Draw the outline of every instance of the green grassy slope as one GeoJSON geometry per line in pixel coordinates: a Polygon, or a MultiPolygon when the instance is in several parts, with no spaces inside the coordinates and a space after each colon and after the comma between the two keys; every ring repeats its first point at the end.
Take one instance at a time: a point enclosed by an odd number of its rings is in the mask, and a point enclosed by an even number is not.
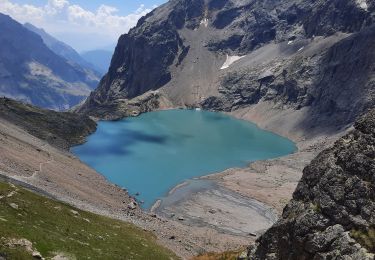
{"type": "Polygon", "coordinates": [[[47,198],[7,183],[0,182],[0,258],[11,259],[32,259],[32,253],[24,247],[11,245],[10,240],[26,239],[32,243],[32,248],[38,251],[45,259],[50,259],[57,255],[67,256],[72,259],[176,259],[175,255],[157,244],[153,235],[138,228],[133,225],[79,210],[65,204],[47,198]]]}

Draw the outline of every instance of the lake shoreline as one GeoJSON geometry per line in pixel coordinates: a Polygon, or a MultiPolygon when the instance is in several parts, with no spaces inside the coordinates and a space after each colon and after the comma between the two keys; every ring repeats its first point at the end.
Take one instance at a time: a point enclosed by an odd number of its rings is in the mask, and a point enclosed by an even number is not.
{"type": "MultiPolygon", "coordinates": [[[[280,216],[284,207],[291,198],[294,191],[302,175],[302,171],[305,166],[323,150],[331,145],[341,136],[346,132],[344,131],[329,135],[317,135],[313,137],[305,137],[304,134],[288,131],[289,128],[282,125],[275,124],[271,119],[269,125],[265,119],[254,115],[252,111],[245,111],[241,110],[236,112],[226,113],[232,116],[245,121],[250,121],[255,124],[260,128],[290,139],[296,144],[298,150],[291,154],[274,159],[257,161],[249,164],[248,166],[240,168],[230,168],[222,172],[219,172],[199,177],[198,180],[208,180],[212,181],[222,188],[238,194],[243,197],[253,199],[264,204],[275,210],[276,214],[280,216]]],[[[245,247],[255,241],[256,237],[262,234],[263,230],[259,228],[259,232],[250,233],[239,235],[226,233],[226,241],[234,245],[229,249],[240,249],[245,247]]],[[[192,205],[197,204],[196,198],[187,196],[185,203],[185,211],[192,212],[197,212],[192,205]]],[[[199,223],[181,223],[193,231],[199,228],[199,223]]],[[[217,233],[207,233],[207,240],[212,241],[217,241],[221,238],[216,238],[217,233]]],[[[174,212],[170,210],[169,214],[178,216],[179,212],[178,203],[175,203],[174,212]]],[[[219,250],[215,249],[205,249],[208,251],[223,252],[226,247],[218,244],[219,250]]],[[[202,219],[209,219],[213,215],[211,213],[202,215],[202,219]]],[[[211,224],[210,228],[220,232],[218,234],[224,234],[223,230],[220,230],[211,224]]],[[[299,121],[300,114],[289,120],[289,122],[299,121]]],[[[183,221],[173,220],[169,217],[168,222],[185,222],[183,221]]],[[[171,191],[181,188],[177,184],[171,191]]],[[[234,206],[234,215],[239,214],[234,206]]],[[[248,220],[251,220],[251,216],[247,215],[248,220]]],[[[211,196],[203,196],[205,199],[211,196]]],[[[161,201],[158,206],[160,207],[161,201]]]]}
{"type": "Polygon", "coordinates": [[[128,190],[130,194],[135,195],[143,209],[150,209],[157,199],[167,195],[183,185],[183,181],[208,175],[215,172],[220,172],[233,167],[246,167],[250,162],[282,156],[295,152],[296,148],[295,143],[288,139],[269,131],[265,131],[249,121],[241,120],[224,113],[190,110],[170,110],[145,113],[137,118],[131,118],[113,122],[102,122],[98,125],[96,133],[88,137],[85,144],[75,147],[71,150],[82,161],[99,172],[113,183],[128,190]]]}
{"type": "MultiPolygon", "coordinates": [[[[311,138],[306,138],[300,134],[290,134],[287,127],[281,127],[277,124],[273,124],[271,119],[271,125],[264,124],[267,120],[255,116],[250,112],[240,110],[235,112],[228,113],[222,112],[238,119],[252,122],[259,128],[290,139],[294,142],[298,149],[293,153],[289,155],[271,160],[257,161],[241,168],[230,168],[222,172],[218,172],[199,177],[200,180],[207,179],[211,180],[220,186],[241,196],[256,200],[268,206],[276,211],[280,216],[283,208],[290,199],[302,175],[303,168],[322,150],[333,143],[340,135],[323,136],[311,138]],[[281,175],[283,180],[279,180],[281,175]],[[244,185],[239,185],[242,181],[244,185]]],[[[141,224],[141,226],[153,232],[159,237],[161,244],[168,247],[183,258],[187,258],[200,252],[220,252],[228,250],[239,249],[244,248],[253,242],[263,232],[260,228],[258,233],[252,233],[239,235],[224,231],[219,229],[213,225],[209,225],[202,227],[202,223],[211,216],[206,213],[202,215],[203,221],[186,223],[184,218],[180,215],[179,208],[175,208],[176,212],[170,213],[181,217],[182,221],[177,218],[167,218],[156,214],[161,203],[161,199],[154,207],[152,212],[142,210],[143,214],[151,214],[167,224],[173,237],[180,245],[165,239],[166,233],[164,228],[156,228],[154,224],[147,228],[153,221],[141,224]],[[192,245],[186,247],[186,243],[192,245]]],[[[197,203],[193,198],[187,196],[186,202],[192,205],[197,203]]],[[[183,107],[175,107],[159,110],[164,110],[187,109],[183,107]]],[[[194,212],[195,210],[189,205],[185,210],[194,212]]],[[[234,210],[233,214],[239,214],[236,211],[236,205],[232,205],[234,210]]],[[[168,192],[180,187],[177,185],[168,192]]],[[[204,200],[211,196],[203,196],[204,200]]],[[[246,215],[247,219],[251,219],[251,216],[246,215]]],[[[289,119],[287,122],[293,121],[289,119]]],[[[286,117],[282,115],[281,118],[286,117]]]]}
{"type": "MultiPolygon", "coordinates": [[[[0,120],[0,126],[4,134],[11,137],[3,148],[8,149],[14,149],[14,147],[21,147],[25,150],[15,157],[10,153],[3,153],[4,158],[15,163],[11,168],[3,167],[7,165],[0,164],[0,170],[7,176],[13,179],[20,179],[26,184],[44,191],[56,199],[90,212],[122,220],[136,225],[155,234],[162,245],[172,250],[184,260],[203,252],[219,252],[229,250],[242,249],[253,242],[256,238],[251,234],[236,235],[230,232],[215,229],[214,224],[203,226],[196,223],[189,224],[177,219],[164,218],[142,210],[138,207],[130,210],[129,206],[136,200],[120,187],[113,184],[107,179],[84,164],[72,154],[52,147],[44,141],[34,137],[10,124],[0,120]],[[31,177],[31,173],[40,169],[40,163],[48,163],[43,165],[42,171],[31,177]],[[29,158],[29,165],[25,165],[25,158],[29,158]],[[36,147],[41,152],[35,153],[36,147]]],[[[217,184],[237,193],[243,194],[245,198],[253,198],[275,208],[285,205],[301,175],[303,167],[321,150],[335,140],[335,135],[326,139],[318,138],[305,140],[291,138],[297,144],[299,151],[293,154],[278,159],[256,162],[245,168],[236,168],[204,177],[212,180],[217,184]],[[292,177],[286,178],[285,171],[292,177]],[[253,180],[247,178],[253,176],[253,180]],[[280,202],[280,198],[284,199],[280,202]]],[[[254,122],[262,129],[273,130],[264,126],[259,118],[247,118],[240,114],[235,116],[254,122]]],[[[280,130],[279,124],[272,129],[280,130]]],[[[245,213],[248,223],[251,218],[245,213]]],[[[212,217],[208,207],[207,213],[212,217]]],[[[235,203],[232,209],[237,210],[235,203]]],[[[215,212],[214,217],[221,215],[215,212]]],[[[212,194],[204,198],[212,198],[212,194]]],[[[185,210],[191,210],[188,206],[185,210]]]]}

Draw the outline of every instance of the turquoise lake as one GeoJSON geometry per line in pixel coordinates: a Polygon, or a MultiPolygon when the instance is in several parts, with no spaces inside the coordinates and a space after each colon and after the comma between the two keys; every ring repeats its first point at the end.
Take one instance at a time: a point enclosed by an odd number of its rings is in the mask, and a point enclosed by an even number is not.
{"type": "Polygon", "coordinates": [[[190,110],[171,110],[146,113],[134,118],[129,118],[119,121],[100,121],[97,130],[93,135],[89,136],[86,143],[72,148],[72,152],[84,162],[106,177],[109,181],[127,189],[132,196],[139,192],[137,199],[144,202],[141,206],[146,209],[150,208],[156,200],[165,196],[174,187],[185,180],[210,174],[234,167],[242,167],[254,161],[274,158],[293,153],[297,148],[292,141],[259,128],[255,124],[245,121],[239,120],[221,113],[190,110]]]}

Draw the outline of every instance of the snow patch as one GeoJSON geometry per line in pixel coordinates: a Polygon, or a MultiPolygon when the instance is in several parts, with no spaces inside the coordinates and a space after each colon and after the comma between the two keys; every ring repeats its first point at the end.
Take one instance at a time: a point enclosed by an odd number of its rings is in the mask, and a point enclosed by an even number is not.
{"type": "Polygon", "coordinates": [[[122,73],[126,70],[125,66],[122,66],[117,69],[117,73],[122,73]]]}
{"type": "Polygon", "coordinates": [[[207,29],[208,26],[208,22],[210,21],[206,18],[205,17],[202,21],[201,19],[200,25],[204,25],[207,29]]]}
{"type": "Polygon", "coordinates": [[[225,62],[220,69],[222,70],[225,69],[229,68],[233,63],[241,59],[247,55],[243,56],[230,56],[228,54],[225,62]]]}
{"type": "Polygon", "coordinates": [[[288,45],[291,45],[293,42],[294,41],[288,41],[288,45]]]}
{"type": "Polygon", "coordinates": [[[356,2],[358,6],[366,11],[368,10],[367,0],[356,0],[356,2]]]}

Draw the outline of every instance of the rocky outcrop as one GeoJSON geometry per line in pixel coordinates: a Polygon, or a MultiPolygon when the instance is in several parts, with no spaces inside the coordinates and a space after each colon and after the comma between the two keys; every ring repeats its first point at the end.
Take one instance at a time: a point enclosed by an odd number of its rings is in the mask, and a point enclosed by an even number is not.
{"type": "Polygon", "coordinates": [[[26,28],[8,16],[0,14],[0,28],[1,32],[0,37],[0,95],[19,100],[42,107],[57,110],[65,110],[79,103],[88,96],[92,89],[96,87],[98,80],[97,76],[88,72],[77,64],[73,64],[55,53],[46,46],[40,36],[26,28]]]}
{"type": "Polygon", "coordinates": [[[19,127],[34,136],[43,140],[56,147],[64,149],[69,149],[71,146],[79,144],[85,141],[85,138],[96,130],[96,123],[87,116],[74,114],[69,112],[58,112],[42,109],[26,104],[21,103],[7,98],[0,98],[0,120],[3,119],[19,127]]]}
{"type": "Polygon", "coordinates": [[[372,110],[356,122],[355,129],[336,142],[332,148],[324,151],[304,169],[303,176],[291,200],[285,208],[281,219],[263,235],[257,240],[257,245],[249,249],[249,259],[374,259],[375,247],[375,142],[375,110],[372,110]]]}
{"type": "MultiPolygon", "coordinates": [[[[112,120],[117,120],[122,118],[127,117],[137,116],[142,113],[154,111],[163,108],[170,108],[174,106],[167,100],[158,92],[149,92],[130,100],[126,99],[113,100],[113,101],[105,103],[97,107],[98,108],[89,112],[90,116],[97,119],[112,120]]],[[[73,110],[73,112],[82,111],[80,107],[73,110]]],[[[91,104],[86,102],[86,105],[91,105],[96,106],[98,103],[91,104]]],[[[92,102],[91,98],[87,102],[92,102]]]]}
{"type": "Polygon", "coordinates": [[[373,24],[375,20],[373,12],[374,7],[374,3],[369,1],[361,1],[367,5],[362,5],[354,0],[306,1],[302,0],[286,1],[211,1],[210,6],[212,10],[219,10],[215,16],[213,22],[213,26],[218,29],[226,29],[227,34],[220,34],[217,38],[210,42],[209,47],[215,51],[219,50],[224,51],[231,50],[245,54],[262,45],[271,41],[281,42],[287,40],[293,40],[301,38],[310,38],[314,36],[329,36],[337,32],[345,32],[349,33],[358,31],[367,26],[373,24]]]}

